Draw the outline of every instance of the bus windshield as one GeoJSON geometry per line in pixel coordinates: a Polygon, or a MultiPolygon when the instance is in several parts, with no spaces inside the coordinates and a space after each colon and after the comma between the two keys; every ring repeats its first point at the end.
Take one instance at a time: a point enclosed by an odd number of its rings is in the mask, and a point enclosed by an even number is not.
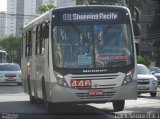
{"type": "Polygon", "coordinates": [[[133,47],[130,24],[103,24],[83,25],[79,25],[71,24],[73,25],[63,26],[54,26],[53,31],[53,39],[54,63],[57,67],[62,68],[100,68],[117,67],[121,67],[130,65],[133,61],[133,47]]]}

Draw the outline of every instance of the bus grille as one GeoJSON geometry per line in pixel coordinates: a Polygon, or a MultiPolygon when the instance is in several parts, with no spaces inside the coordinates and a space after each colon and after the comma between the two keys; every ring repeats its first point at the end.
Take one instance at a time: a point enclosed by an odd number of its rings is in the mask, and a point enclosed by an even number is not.
{"type": "Polygon", "coordinates": [[[95,74],[97,75],[93,74],[95,75],[91,74],[93,75],[72,75],[71,78],[74,79],[84,79],[91,80],[95,80],[99,79],[100,80],[104,80],[109,79],[107,80],[111,79],[114,79],[118,76],[120,75],[114,74],[95,74]]]}
{"type": "Polygon", "coordinates": [[[92,82],[99,82],[94,84],[93,85],[91,89],[112,89],[118,86],[117,85],[116,83],[118,82],[113,81],[111,84],[111,80],[117,79],[116,78],[120,75],[116,74],[93,74],[95,75],[91,74],[93,75],[72,75],[70,78],[73,80],[92,80],[92,82]],[[110,83],[108,82],[110,79],[110,83]]]}

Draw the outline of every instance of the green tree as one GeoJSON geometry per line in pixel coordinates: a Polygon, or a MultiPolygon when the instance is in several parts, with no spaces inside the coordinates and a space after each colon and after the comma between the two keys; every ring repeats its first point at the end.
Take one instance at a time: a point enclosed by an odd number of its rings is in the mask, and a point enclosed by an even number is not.
{"type": "Polygon", "coordinates": [[[150,68],[150,66],[151,62],[149,57],[145,56],[143,56],[139,55],[138,57],[137,55],[137,63],[139,64],[143,64],[149,68],[150,68]]]}
{"type": "Polygon", "coordinates": [[[39,6],[38,10],[40,13],[44,13],[51,9],[52,9],[56,8],[54,4],[50,3],[49,3],[47,4],[46,4],[39,6]]]}
{"type": "Polygon", "coordinates": [[[2,49],[6,50],[9,56],[10,60],[19,64],[20,64],[21,58],[21,44],[22,38],[17,38],[11,35],[12,36],[9,36],[0,40],[0,45],[2,49]]]}

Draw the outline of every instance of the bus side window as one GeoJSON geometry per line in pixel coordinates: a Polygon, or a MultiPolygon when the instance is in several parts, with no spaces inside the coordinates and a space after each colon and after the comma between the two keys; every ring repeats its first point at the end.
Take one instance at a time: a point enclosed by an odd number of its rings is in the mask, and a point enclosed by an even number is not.
{"type": "Polygon", "coordinates": [[[41,54],[44,54],[45,44],[45,39],[48,39],[49,37],[49,23],[44,23],[42,27],[42,37],[40,43],[41,41],[40,45],[41,43],[41,54]]]}
{"type": "Polygon", "coordinates": [[[35,54],[37,55],[39,52],[39,45],[38,42],[39,44],[38,39],[39,35],[38,32],[39,34],[38,30],[39,32],[39,27],[36,27],[36,41],[35,46],[36,44],[35,49],[35,54]]]}
{"type": "Polygon", "coordinates": [[[28,35],[27,31],[25,34],[25,39],[24,37],[25,41],[25,55],[27,58],[27,52],[28,48],[27,50],[27,45],[26,45],[28,41],[27,35],[28,35]]]}
{"type": "Polygon", "coordinates": [[[32,55],[32,31],[31,30],[27,32],[26,35],[26,40],[25,53],[26,58],[27,57],[32,55]]]}
{"type": "Polygon", "coordinates": [[[43,44],[42,41],[43,43],[42,32],[42,25],[41,25],[37,27],[36,30],[36,55],[38,55],[42,54],[42,48],[43,44]]]}

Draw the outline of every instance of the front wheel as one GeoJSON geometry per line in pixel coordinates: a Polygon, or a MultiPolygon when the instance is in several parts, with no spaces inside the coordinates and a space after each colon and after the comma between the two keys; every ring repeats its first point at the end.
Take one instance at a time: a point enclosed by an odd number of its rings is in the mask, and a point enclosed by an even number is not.
{"type": "Polygon", "coordinates": [[[151,94],[150,92],[151,97],[156,97],[157,92],[156,94],[156,92],[152,92],[151,94]]]}
{"type": "Polygon", "coordinates": [[[122,111],[124,109],[125,101],[126,100],[116,100],[112,101],[112,102],[114,110],[115,111],[122,111]]]}
{"type": "Polygon", "coordinates": [[[19,86],[22,86],[22,82],[20,82],[16,84],[19,86]]]}
{"type": "Polygon", "coordinates": [[[42,92],[44,105],[46,111],[48,112],[52,112],[53,106],[53,104],[47,100],[47,96],[46,91],[45,80],[43,76],[42,79],[42,92]]]}
{"type": "Polygon", "coordinates": [[[44,101],[45,110],[50,113],[53,112],[53,104],[52,103],[45,100],[44,101]]]}
{"type": "Polygon", "coordinates": [[[37,99],[33,96],[30,95],[30,103],[33,104],[37,104],[38,103],[38,99],[37,99]]]}

